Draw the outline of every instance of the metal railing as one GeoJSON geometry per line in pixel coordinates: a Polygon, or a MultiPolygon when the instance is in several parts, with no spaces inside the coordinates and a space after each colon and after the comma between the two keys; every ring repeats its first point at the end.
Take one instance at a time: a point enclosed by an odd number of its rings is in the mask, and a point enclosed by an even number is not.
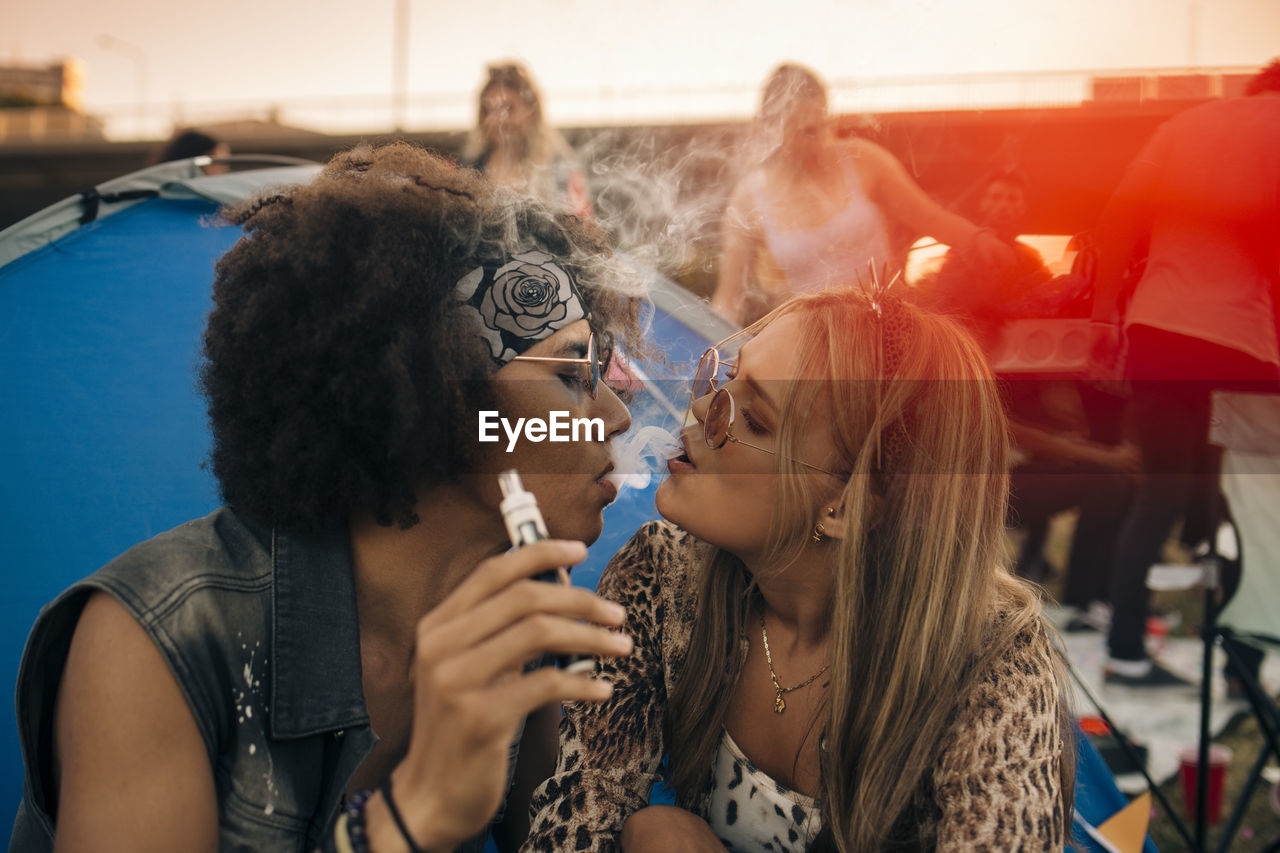
{"type": "MultiPolygon", "coordinates": [[[[1113,101],[1170,96],[1165,90],[1209,98],[1227,93],[1225,82],[1257,71],[1255,67],[1151,68],[906,76],[870,78],[841,77],[830,80],[832,112],[843,114],[913,111],[1074,106],[1093,99],[1099,82],[1124,81],[1111,89],[1113,101]],[[1162,83],[1183,81],[1182,89],[1162,83]]],[[[420,132],[466,129],[475,121],[474,92],[423,92],[407,94],[401,103],[387,93],[365,95],[300,97],[269,101],[260,98],[170,105],[122,103],[92,109],[88,129],[96,118],[106,139],[165,139],[174,127],[207,125],[249,120],[263,122],[263,133],[271,134],[276,124],[326,133],[389,133],[399,119],[404,130],[420,132]]],[[[561,127],[659,125],[748,120],[755,112],[759,85],[584,86],[547,92],[548,117],[561,127]]],[[[17,134],[5,131],[4,111],[0,109],[0,142],[17,134]]]]}

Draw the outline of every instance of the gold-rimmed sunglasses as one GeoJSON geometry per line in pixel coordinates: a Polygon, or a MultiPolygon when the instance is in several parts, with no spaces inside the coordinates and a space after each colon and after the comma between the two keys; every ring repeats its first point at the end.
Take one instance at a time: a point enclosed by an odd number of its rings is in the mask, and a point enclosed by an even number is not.
{"type": "Polygon", "coordinates": [[[723,359],[717,346],[713,345],[706,350],[700,359],[691,384],[688,407],[691,411],[693,401],[702,397],[716,390],[719,386],[717,377],[722,366],[737,370],[737,362],[723,359]]]}
{"type": "Polygon", "coordinates": [[[693,401],[714,392],[702,422],[704,442],[713,450],[721,449],[729,441],[792,461],[818,472],[842,479],[843,475],[786,455],[774,450],[756,445],[741,439],[733,433],[733,426],[736,419],[736,402],[727,386],[720,386],[716,377],[722,365],[736,369],[737,363],[723,360],[716,347],[712,346],[702,356],[692,384],[688,412],[692,412],[693,401]]]}
{"type": "Polygon", "coordinates": [[[586,365],[588,369],[584,386],[593,400],[598,399],[598,392],[602,379],[607,373],[612,359],[613,349],[611,343],[601,348],[598,343],[596,335],[593,331],[588,338],[585,356],[579,358],[518,355],[512,358],[513,361],[523,361],[553,363],[568,363],[586,365]]]}

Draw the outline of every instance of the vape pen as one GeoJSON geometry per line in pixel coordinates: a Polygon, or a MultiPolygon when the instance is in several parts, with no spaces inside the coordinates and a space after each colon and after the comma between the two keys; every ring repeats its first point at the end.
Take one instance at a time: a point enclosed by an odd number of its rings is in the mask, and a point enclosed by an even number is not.
{"type": "MultiPolygon", "coordinates": [[[[548,532],[533,493],[524,489],[517,470],[511,469],[499,473],[499,484],[503,497],[500,508],[512,546],[517,548],[548,538],[548,532]]],[[[590,674],[595,672],[596,666],[595,659],[574,654],[552,655],[548,654],[539,665],[551,664],[572,673],[590,674]]],[[[535,581],[569,584],[568,568],[563,567],[545,571],[534,576],[535,581]]]]}

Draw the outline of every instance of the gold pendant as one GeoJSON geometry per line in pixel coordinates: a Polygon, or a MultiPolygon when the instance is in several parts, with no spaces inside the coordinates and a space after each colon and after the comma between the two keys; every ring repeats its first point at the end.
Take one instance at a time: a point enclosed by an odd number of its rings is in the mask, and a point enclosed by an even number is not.
{"type": "Polygon", "coordinates": [[[784,712],[786,707],[786,704],[781,691],[778,691],[775,699],[774,709],[775,713],[780,714],[784,712]]]}

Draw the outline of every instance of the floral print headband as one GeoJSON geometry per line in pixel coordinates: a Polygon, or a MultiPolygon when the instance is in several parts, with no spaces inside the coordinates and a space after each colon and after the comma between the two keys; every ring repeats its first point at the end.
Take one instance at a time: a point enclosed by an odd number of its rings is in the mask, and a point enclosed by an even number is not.
{"type": "Polygon", "coordinates": [[[482,264],[464,275],[455,286],[454,296],[478,315],[481,334],[488,344],[495,369],[503,366],[538,342],[562,328],[588,316],[579,288],[571,275],[549,253],[533,250],[513,255],[500,265],[482,264]]]}

